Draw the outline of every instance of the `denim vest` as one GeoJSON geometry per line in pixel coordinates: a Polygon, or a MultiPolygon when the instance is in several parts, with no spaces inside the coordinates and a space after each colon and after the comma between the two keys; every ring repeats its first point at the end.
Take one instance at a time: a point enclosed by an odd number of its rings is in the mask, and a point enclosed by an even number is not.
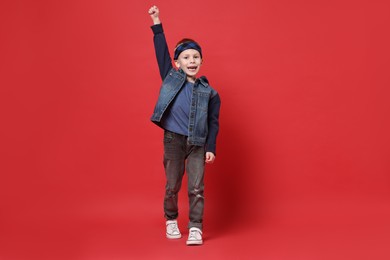
{"type": "MultiPolygon", "coordinates": [[[[190,112],[189,118],[188,135],[188,142],[192,145],[205,145],[208,133],[208,108],[209,100],[218,93],[208,84],[206,77],[200,77],[195,82],[193,89],[190,112]]],[[[164,80],[160,89],[158,100],[155,106],[153,114],[151,118],[152,122],[153,122],[161,127],[160,123],[163,116],[170,104],[184,85],[186,79],[186,75],[183,71],[172,68],[164,80]]]]}

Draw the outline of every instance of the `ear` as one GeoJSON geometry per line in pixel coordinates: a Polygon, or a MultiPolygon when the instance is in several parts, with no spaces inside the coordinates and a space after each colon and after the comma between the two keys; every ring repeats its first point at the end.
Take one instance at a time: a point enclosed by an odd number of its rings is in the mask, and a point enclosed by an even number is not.
{"type": "Polygon", "coordinates": [[[174,62],[176,67],[179,68],[180,68],[180,64],[176,59],[174,62]]]}

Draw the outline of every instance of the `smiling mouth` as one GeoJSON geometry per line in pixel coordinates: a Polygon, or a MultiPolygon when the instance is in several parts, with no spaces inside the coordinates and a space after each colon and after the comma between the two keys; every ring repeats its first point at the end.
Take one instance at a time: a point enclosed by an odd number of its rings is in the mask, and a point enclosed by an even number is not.
{"type": "Polygon", "coordinates": [[[189,68],[187,69],[193,71],[197,69],[197,66],[191,66],[186,68],[189,68]]]}

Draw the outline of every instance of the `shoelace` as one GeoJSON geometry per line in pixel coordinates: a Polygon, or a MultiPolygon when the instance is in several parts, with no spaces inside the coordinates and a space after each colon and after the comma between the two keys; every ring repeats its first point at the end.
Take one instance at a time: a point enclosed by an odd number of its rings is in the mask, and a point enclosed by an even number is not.
{"type": "Polygon", "coordinates": [[[196,230],[192,230],[189,235],[189,240],[193,239],[197,240],[199,238],[196,237],[196,233],[198,233],[198,231],[196,230]]]}
{"type": "Polygon", "coordinates": [[[168,224],[171,228],[172,233],[179,233],[178,228],[176,223],[171,223],[169,224],[168,224]]]}

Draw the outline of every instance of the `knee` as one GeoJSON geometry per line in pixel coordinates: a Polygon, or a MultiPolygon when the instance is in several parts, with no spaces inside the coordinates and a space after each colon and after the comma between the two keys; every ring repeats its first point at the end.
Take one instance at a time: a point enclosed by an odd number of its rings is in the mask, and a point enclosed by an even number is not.
{"type": "Polygon", "coordinates": [[[189,190],[188,194],[189,196],[193,196],[199,198],[203,198],[203,195],[204,191],[202,187],[194,187],[193,189],[189,190]]]}
{"type": "Polygon", "coordinates": [[[178,192],[179,192],[179,188],[175,187],[171,187],[167,186],[166,189],[166,196],[169,197],[176,197],[178,192]]]}

